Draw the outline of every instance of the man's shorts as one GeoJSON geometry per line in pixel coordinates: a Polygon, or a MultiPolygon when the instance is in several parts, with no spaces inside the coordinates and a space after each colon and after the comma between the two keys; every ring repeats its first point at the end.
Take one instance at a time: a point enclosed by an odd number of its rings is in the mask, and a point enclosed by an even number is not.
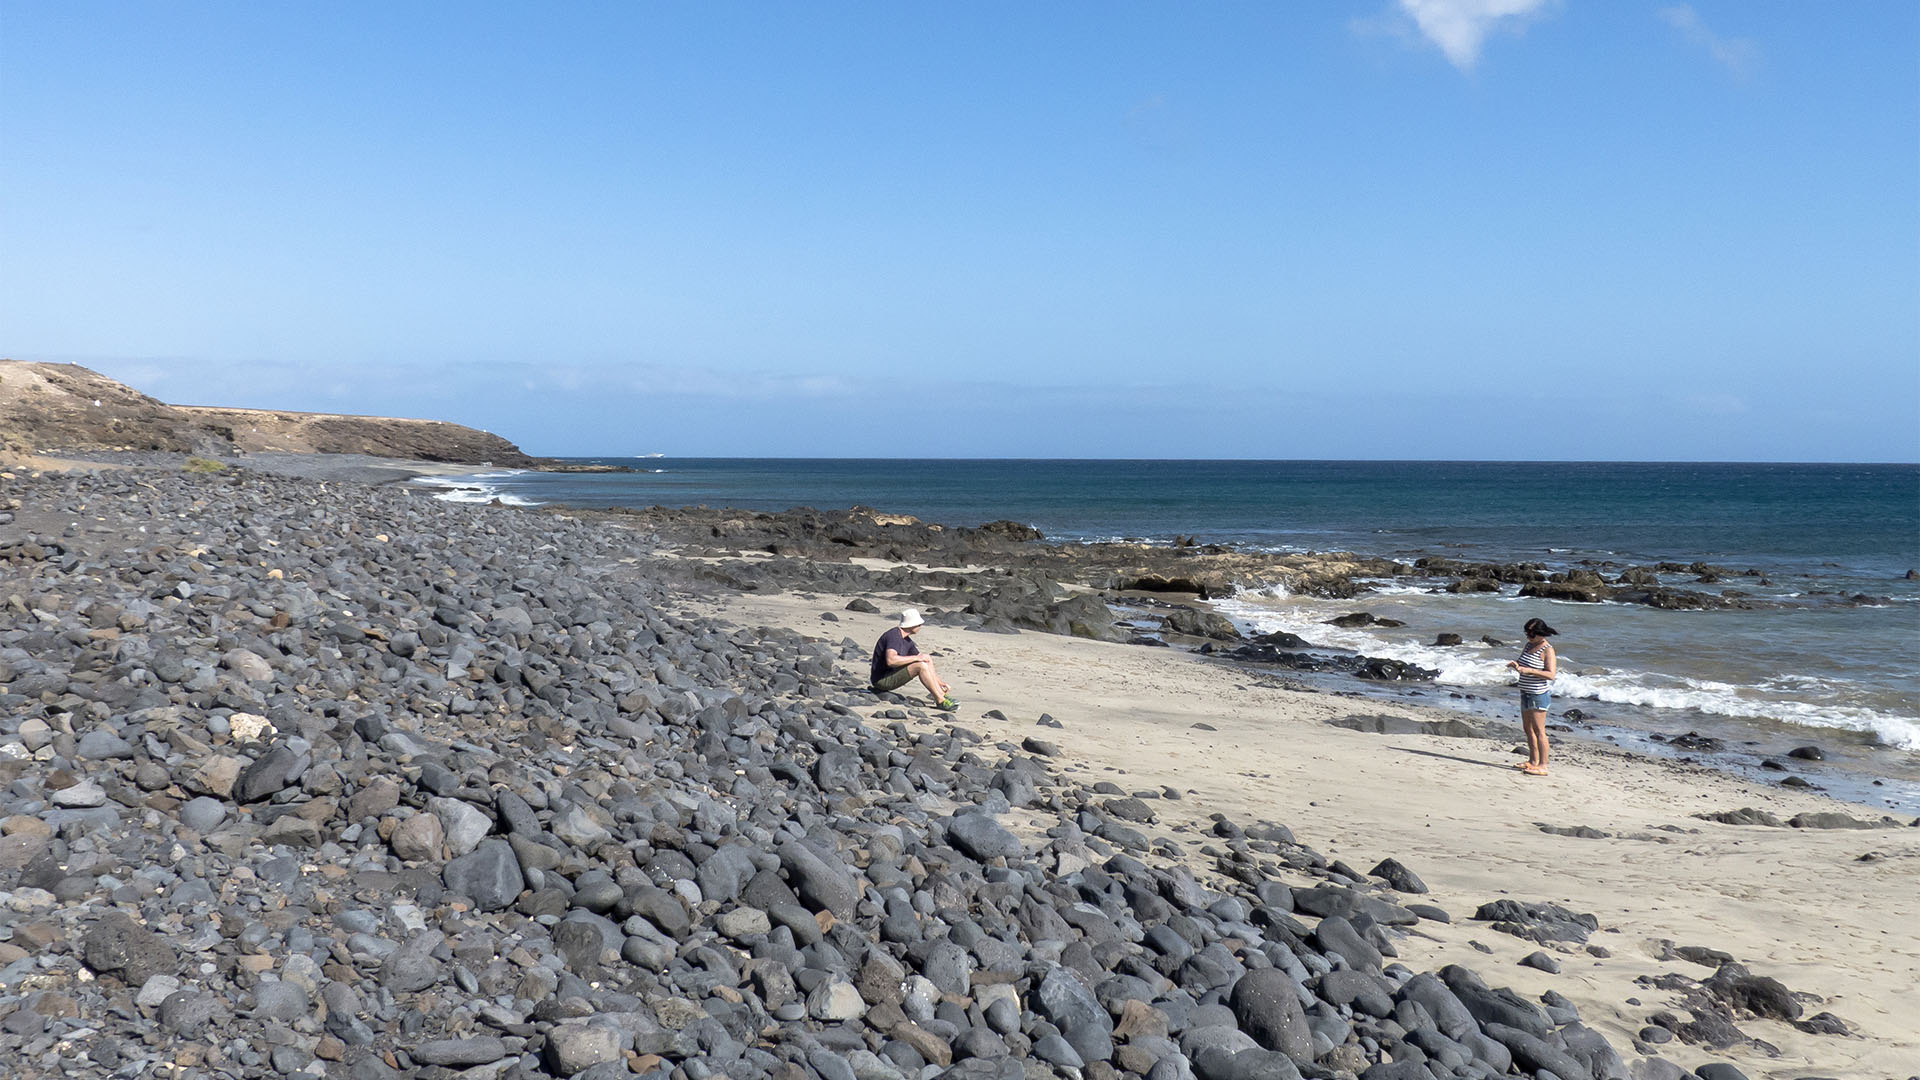
{"type": "Polygon", "coordinates": [[[874,693],[893,691],[916,680],[917,676],[911,665],[897,668],[879,680],[872,683],[871,688],[874,693]]]}

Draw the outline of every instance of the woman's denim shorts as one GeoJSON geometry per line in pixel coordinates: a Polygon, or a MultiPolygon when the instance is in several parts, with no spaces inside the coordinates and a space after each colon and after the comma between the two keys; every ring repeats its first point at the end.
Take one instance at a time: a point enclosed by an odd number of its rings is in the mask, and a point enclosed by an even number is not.
{"type": "Polygon", "coordinates": [[[1537,693],[1522,691],[1521,696],[1521,708],[1522,712],[1547,711],[1551,702],[1552,694],[1550,690],[1537,693]]]}

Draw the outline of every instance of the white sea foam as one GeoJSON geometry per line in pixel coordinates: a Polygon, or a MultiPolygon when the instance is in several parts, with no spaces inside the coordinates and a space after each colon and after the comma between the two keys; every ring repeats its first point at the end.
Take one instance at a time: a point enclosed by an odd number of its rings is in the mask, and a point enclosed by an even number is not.
{"type": "Polygon", "coordinates": [[[1371,595],[1386,597],[1403,596],[1424,596],[1432,594],[1435,590],[1432,586],[1408,584],[1383,580],[1370,580],[1362,583],[1370,586],[1371,595]]]}
{"type": "Polygon", "coordinates": [[[466,503],[487,504],[496,501],[506,505],[519,506],[537,505],[534,501],[503,492],[498,484],[491,482],[522,474],[526,470],[506,470],[462,476],[416,477],[410,482],[424,486],[442,489],[434,498],[445,501],[466,503]]]}
{"type": "Polygon", "coordinates": [[[1666,709],[1692,709],[1706,714],[1745,719],[1768,720],[1807,726],[1871,733],[1877,742],[1897,749],[1920,750],[1920,718],[1899,716],[1859,707],[1819,704],[1768,695],[1756,696],[1752,688],[1701,680],[1680,680],[1682,685],[1655,686],[1643,672],[1619,672],[1590,676],[1564,671],[1557,681],[1559,693],[1605,702],[1666,709]]]}
{"type": "Polygon", "coordinates": [[[1505,653],[1497,660],[1484,656],[1479,647],[1436,647],[1404,642],[1390,642],[1364,629],[1333,626],[1322,621],[1323,612],[1304,608],[1274,610],[1255,601],[1231,598],[1214,603],[1216,609],[1260,634],[1281,630],[1297,634],[1314,644],[1406,661],[1441,672],[1436,681],[1461,686],[1493,685],[1509,681],[1505,653]]]}
{"type": "MultiPolygon", "coordinates": [[[[1827,703],[1843,686],[1813,677],[1782,677],[1748,686],[1629,670],[1605,670],[1581,675],[1579,657],[1562,649],[1555,691],[1557,700],[1580,699],[1658,709],[1687,710],[1739,719],[1762,720],[1869,733],[1883,746],[1920,751],[1920,717],[1892,714],[1869,708],[1827,703]]],[[[1290,631],[1314,644],[1412,663],[1437,671],[1436,684],[1486,689],[1510,687],[1514,677],[1505,665],[1513,656],[1512,646],[1496,650],[1476,643],[1447,647],[1393,640],[1365,628],[1342,628],[1325,623],[1326,610],[1310,605],[1278,609],[1261,602],[1258,592],[1214,603],[1217,610],[1257,633],[1290,631]]]]}

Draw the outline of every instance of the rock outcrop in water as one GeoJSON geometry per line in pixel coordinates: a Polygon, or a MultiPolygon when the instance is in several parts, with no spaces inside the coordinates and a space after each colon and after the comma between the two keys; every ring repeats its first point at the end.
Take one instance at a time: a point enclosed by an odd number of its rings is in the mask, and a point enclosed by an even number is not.
{"type": "MultiPolygon", "coordinates": [[[[1609,582],[1598,567],[1551,572],[1542,564],[1465,562],[1436,556],[1406,562],[1342,552],[1301,554],[1246,551],[1222,545],[1187,543],[1044,543],[1037,530],[1002,521],[975,528],[951,528],[858,507],[845,510],[798,508],[776,513],[727,509],[655,507],[604,511],[637,522],[688,553],[713,558],[751,554],[813,564],[843,564],[857,556],[941,566],[965,566],[976,562],[1114,594],[1181,594],[1209,601],[1276,586],[1292,594],[1339,599],[1363,595],[1384,579],[1446,592],[1488,592],[1516,586],[1521,595],[1594,603],[1609,601],[1670,609],[1749,608],[1767,605],[1732,589],[1714,593],[1661,585],[1659,574],[1759,578],[1758,571],[1734,572],[1701,564],[1660,563],[1656,568],[1616,568],[1617,580],[1609,582]]],[[[817,576],[812,587],[831,588],[838,573],[802,569],[797,574],[817,576]]],[[[782,577],[782,587],[798,586],[799,580],[782,577]]]]}
{"type": "Polygon", "coordinates": [[[844,564],[857,556],[961,568],[982,561],[1015,575],[1046,578],[1112,593],[1179,593],[1209,600],[1230,597],[1242,590],[1280,584],[1297,593],[1335,597],[1355,595],[1365,587],[1359,581],[1410,573],[1407,564],[1343,553],[1283,554],[1241,551],[1221,545],[1163,545],[1140,542],[1091,543],[1044,543],[1038,530],[1006,521],[973,528],[952,528],[858,507],[847,510],[796,509],[772,514],[726,509],[655,507],[605,512],[640,525],[689,554],[713,557],[753,553],[816,564],[844,564]]]}
{"type": "Polygon", "coordinates": [[[0,518],[0,1058],[19,1076],[215,1076],[709,1078],[1250,1078],[1625,1077],[1627,1063],[1554,994],[1542,1006],[1455,965],[1424,975],[1391,958],[1423,914],[1395,900],[1411,872],[1377,882],[1317,853],[1280,825],[1221,818],[1197,850],[1151,827],[1154,792],[1092,789],[1056,770],[1043,742],[1004,743],[863,692],[864,646],[677,614],[693,583],[655,560],[648,533],[564,516],[440,504],[399,489],[264,478],[131,473],[9,478],[0,518]],[[1044,826],[1010,829],[1015,808],[1044,826]]]}

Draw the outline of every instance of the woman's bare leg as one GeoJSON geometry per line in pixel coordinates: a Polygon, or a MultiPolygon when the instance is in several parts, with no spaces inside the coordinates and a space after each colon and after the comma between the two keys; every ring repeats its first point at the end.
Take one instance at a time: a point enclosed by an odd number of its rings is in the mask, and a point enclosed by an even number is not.
{"type": "Polygon", "coordinates": [[[1544,771],[1547,767],[1549,754],[1546,727],[1546,712],[1542,710],[1523,712],[1523,725],[1528,743],[1529,755],[1528,764],[1530,768],[1544,771]]]}

